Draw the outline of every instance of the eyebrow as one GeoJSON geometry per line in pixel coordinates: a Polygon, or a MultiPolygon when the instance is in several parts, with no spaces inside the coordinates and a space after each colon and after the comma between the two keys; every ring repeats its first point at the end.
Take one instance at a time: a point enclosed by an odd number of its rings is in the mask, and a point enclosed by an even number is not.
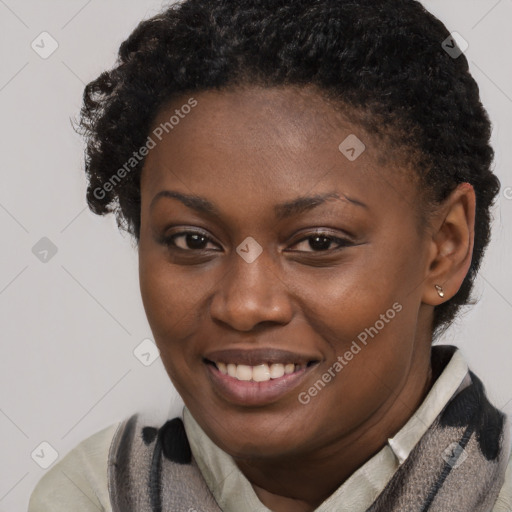
{"type": "MultiPolygon", "coordinates": [[[[335,192],[331,192],[323,194],[299,197],[293,200],[273,206],[275,214],[277,220],[282,220],[311,210],[323,204],[332,199],[350,203],[363,208],[368,209],[367,205],[359,200],[351,198],[344,194],[340,195],[335,192]]],[[[221,218],[221,213],[215,205],[205,198],[200,196],[186,194],[171,190],[162,190],[155,195],[152,200],[149,207],[151,210],[159,199],[164,197],[181,201],[185,206],[198,212],[218,218],[221,218]]]]}

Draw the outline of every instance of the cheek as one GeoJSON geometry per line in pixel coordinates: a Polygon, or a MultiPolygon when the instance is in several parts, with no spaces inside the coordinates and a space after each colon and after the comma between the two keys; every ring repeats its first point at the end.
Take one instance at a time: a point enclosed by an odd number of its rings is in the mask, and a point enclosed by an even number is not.
{"type": "Polygon", "coordinates": [[[160,252],[156,250],[140,256],[139,263],[139,280],[142,300],[151,328],[162,334],[168,334],[175,338],[186,337],[191,322],[198,313],[197,309],[200,301],[201,287],[196,286],[187,275],[176,266],[167,262],[160,252]]]}
{"type": "Polygon", "coordinates": [[[193,326],[197,325],[195,308],[198,302],[194,298],[194,288],[186,285],[177,278],[176,270],[160,258],[150,254],[142,254],[139,259],[139,276],[141,295],[145,311],[155,342],[159,349],[162,362],[174,385],[178,388],[179,382],[185,378],[190,381],[189,369],[192,358],[191,344],[187,342],[187,338],[193,331],[193,326]]]}
{"type": "Polygon", "coordinates": [[[335,268],[303,272],[300,278],[301,291],[296,294],[301,297],[300,308],[307,313],[308,321],[319,334],[336,346],[336,350],[342,350],[363,331],[378,322],[379,331],[384,324],[388,331],[388,325],[397,323],[396,319],[397,315],[396,308],[403,307],[405,302],[416,298],[410,295],[412,282],[418,282],[418,276],[412,277],[416,272],[404,252],[392,251],[383,252],[368,246],[360,249],[351,257],[335,268]],[[398,257],[389,256],[398,253],[398,257]],[[381,315],[386,317],[381,321],[381,315]],[[393,309],[395,303],[399,304],[393,309]]]}
{"type": "Polygon", "coordinates": [[[149,254],[145,254],[139,258],[139,276],[141,295],[147,318],[164,367],[174,386],[183,398],[187,397],[189,393],[193,392],[195,379],[193,371],[194,355],[192,348],[192,344],[187,342],[197,323],[194,319],[198,313],[193,308],[198,306],[194,298],[194,287],[188,286],[176,278],[177,272],[166,262],[149,254]]]}
{"type": "MultiPolygon", "coordinates": [[[[352,416],[354,420],[361,421],[375,410],[404,384],[414,358],[415,338],[420,300],[420,288],[413,284],[421,281],[419,266],[407,253],[404,246],[401,252],[388,252],[391,256],[372,259],[370,255],[365,261],[332,275],[329,279],[310,283],[320,294],[313,308],[308,310],[308,322],[319,337],[326,341],[328,345],[326,364],[322,370],[330,382],[322,392],[332,407],[329,413],[333,421],[341,414],[352,416]]],[[[321,400],[312,400],[313,408],[319,407],[315,414],[322,414],[321,400]]]]}
{"type": "Polygon", "coordinates": [[[392,308],[378,306],[363,312],[356,306],[340,316],[337,324],[330,323],[333,332],[338,334],[339,338],[330,338],[332,353],[313,380],[302,390],[303,407],[314,429],[318,430],[318,438],[329,439],[339,434],[340,430],[348,431],[363,423],[374,415],[402,389],[407,380],[414,357],[414,334],[415,316],[414,309],[407,310],[405,306],[398,312],[392,308]],[[381,310],[386,315],[387,323],[379,318],[381,310]],[[324,387],[320,380],[329,381],[324,387]]]}

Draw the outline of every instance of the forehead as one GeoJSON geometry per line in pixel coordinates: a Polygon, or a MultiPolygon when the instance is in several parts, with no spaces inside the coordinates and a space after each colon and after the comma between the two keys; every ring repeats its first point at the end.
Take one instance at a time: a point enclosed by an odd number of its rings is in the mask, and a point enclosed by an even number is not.
{"type": "Polygon", "coordinates": [[[247,87],[221,91],[211,90],[176,98],[163,106],[154,120],[150,134],[155,144],[145,159],[141,182],[143,206],[163,188],[179,188],[185,192],[215,197],[222,202],[239,200],[241,206],[271,197],[294,198],[307,192],[311,195],[336,190],[341,193],[375,203],[397,202],[410,209],[415,203],[413,198],[408,202],[403,199],[415,192],[392,165],[384,165],[381,158],[385,148],[371,139],[361,127],[351,124],[338,109],[311,87],[286,87],[272,88],[247,87]]]}

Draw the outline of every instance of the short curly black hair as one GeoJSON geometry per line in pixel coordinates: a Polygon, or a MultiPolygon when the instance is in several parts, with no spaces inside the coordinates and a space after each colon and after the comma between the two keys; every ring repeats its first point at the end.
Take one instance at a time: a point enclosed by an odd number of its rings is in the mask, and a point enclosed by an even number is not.
{"type": "Polygon", "coordinates": [[[265,87],[288,86],[314,86],[338,103],[368,132],[376,135],[391,134],[395,145],[410,155],[415,176],[420,180],[426,204],[432,209],[462,182],[472,183],[476,194],[475,240],[471,266],[457,295],[434,309],[433,332],[435,338],[449,327],[461,306],[472,303],[470,293],[490,236],[491,209],[501,184],[491,169],[494,153],[490,144],[491,124],[480,100],[478,86],[470,74],[466,56],[449,53],[443,45],[454,46],[447,27],[415,0],[186,0],[166,6],[160,14],[141,22],[120,46],[116,66],[86,85],[77,131],[86,137],[85,168],[88,179],[87,199],[90,209],[97,214],[115,213],[119,227],[129,232],[138,244],[140,233],[140,173],[144,160],[132,161],[132,170],[114,184],[112,177],[146,141],[153,121],[163,104],[183,95],[212,89],[225,90],[232,86],[260,84],[265,87]]]}

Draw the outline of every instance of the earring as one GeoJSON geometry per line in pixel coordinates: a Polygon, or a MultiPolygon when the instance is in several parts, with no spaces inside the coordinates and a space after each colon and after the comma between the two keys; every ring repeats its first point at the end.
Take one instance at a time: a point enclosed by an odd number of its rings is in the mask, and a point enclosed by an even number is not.
{"type": "Polygon", "coordinates": [[[442,287],[436,284],[435,287],[437,291],[439,296],[442,298],[444,297],[444,292],[442,287]]]}

